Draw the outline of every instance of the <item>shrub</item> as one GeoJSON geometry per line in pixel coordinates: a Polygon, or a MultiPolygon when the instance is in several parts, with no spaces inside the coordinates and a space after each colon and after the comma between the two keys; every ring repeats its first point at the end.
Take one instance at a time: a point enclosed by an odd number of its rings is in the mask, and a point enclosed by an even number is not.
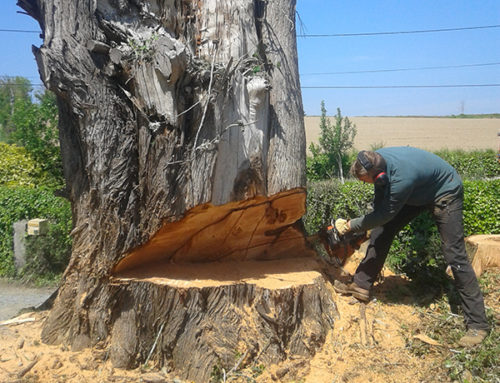
{"type": "Polygon", "coordinates": [[[354,181],[349,181],[343,184],[338,180],[310,182],[308,186],[307,205],[307,211],[304,220],[306,231],[310,234],[315,233],[326,224],[329,224],[331,219],[353,217],[361,215],[367,212],[373,197],[373,187],[372,185],[354,181]]]}
{"type": "Polygon", "coordinates": [[[446,265],[441,249],[441,239],[430,212],[424,212],[407,225],[396,235],[388,255],[387,262],[390,268],[395,271],[404,273],[421,285],[441,285],[446,282],[447,277],[443,271],[446,265]]]}
{"type": "Polygon", "coordinates": [[[494,178],[500,176],[500,165],[497,160],[495,151],[490,149],[491,150],[482,150],[470,151],[456,150],[452,151],[446,150],[442,150],[435,153],[453,166],[461,176],[464,179],[475,179],[494,178]]]}
{"type": "MultiPolygon", "coordinates": [[[[306,159],[306,176],[309,181],[315,181],[336,179],[335,174],[338,174],[335,170],[335,164],[332,159],[332,157],[325,153],[319,152],[317,147],[309,146],[313,156],[308,156],[306,159]]],[[[352,151],[342,154],[342,165],[344,177],[348,179],[351,178],[349,172],[350,165],[356,158],[358,152],[352,151]]]]}
{"type": "Polygon", "coordinates": [[[308,156],[306,159],[306,173],[308,181],[318,181],[328,179],[332,179],[333,175],[331,172],[332,164],[330,164],[330,159],[327,155],[315,150],[317,149],[314,145],[309,148],[312,152],[312,156],[308,156]]]}
{"type": "Polygon", "coordinates": [[[38,184],[37,180],[43,179],[43,175],[39,167],[37,167],[35,162],[27,152],[25,148],[7,144],[0,142],[0,186],[18,186],[33,187],[38,184]]]}
{"type": "Polygon", "coordinates": [[[28,280],[43,278],[53,279],[64,271],[69,261],[71,254],[71,240],[68,234],[70,227],[59,223],[50,223],[48,234],[37,236],[28,236],[25,238],[26,248],[26,264],[20,272],[20,276],[28,280]]]}
{"type": "MultiPolygon", "coordinates": [[[[71,245],[69,234],[72,225],[70,204],[67,200],[54,196],[52,190],[23,187],[11,188],[0,185],[0,276],[15,276],[13,257],[13,223],[22,219],[45,218],[51,223],[49,234],[40,241],[41,250],[30,247],[30,240],[27,244],[26,260],[35,259],[41,262],[41,253],[46,258],[48,265],[55,267],[54,272],[58,272],[67,261],[64,254],[70,255],[67,251],[71,245]],[[29,254],[28,250],[35,251],[29,254]]],[[[36,266],[27,265],[26,272],[36,271],[36,266]]]]}
{"type": "Polygon", "coordinates": [[[36,187],[45,186],[51,188],[60,188],[65,184],[60,176],[54,176],[53,172],[49,171],[42,166],[25,147],[7,144],[0,141],[0,186],[6,186],[15,187],[19,186],[26,187],[36,187]]]}

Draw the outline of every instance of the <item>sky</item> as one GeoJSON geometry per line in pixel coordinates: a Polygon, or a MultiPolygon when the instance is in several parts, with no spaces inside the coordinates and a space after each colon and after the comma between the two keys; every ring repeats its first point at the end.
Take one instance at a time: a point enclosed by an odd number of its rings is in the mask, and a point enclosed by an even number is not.
{"type": "MultiPolygon", "coordinates": [[[[298,37],[299,71],[301,75],[301,86],[406,86],[478,84],[500,84],[500,65],[455,68],[343,74],[315,75],[310,73],[351,72],[500,63],[500,28],[483,29],[430,33],[318,38],[308,37],[298,37]]],[[[339,34],[431,30],[496,25],[500,25],[500,0],[437,0],[433,1],[411,0],[341,0],[297,0],[297,11],[303,23],[302,30],[297,26],[298,34],[339,34]]],[[[320,104],[323,99],[328,113],[333,115],[338,107],[345,116],[418,115],[447,115],[465,113],[500,113],[500,87],[480,87],[476,88],[403,88],[369,89],[302,89],[304,108],[307,115],[320,115],[320,104]]]]}
{"type": "MultiPolygon", "coordinates": [[[[437,116],[460,114],[500,113],[500,86],[455,87],[459,85],[473,85],[500,84],[500,27],[441,32],[381,34],[366,36],[297,37],[299,68],[305,115],[319,115],[322,99],[329,115],[334,115],[339,107],[343,116],[396,116],[400,115],[437,116]],[[453,87],[423,87],[444,85],[453,87]],[[314,87],[338,87],[320,89],[314,87]]],[[[422,31],[441,29],[452,29],[500,25],[500,0],[426,0],[297,0],[297,34],[302,35],[319,35],[422,31]]],[[[24,76],[37,85],[41,83],[31,46],[40,46],[42,42],[37,33],[16,33],[0,31],[0,48],[3,56],[0,62],[0,76],[24,76]]],[[[0,29],[39,30],[38,24],[30,17],[20,13],[15,0],[0,0],[0,29]]]]}

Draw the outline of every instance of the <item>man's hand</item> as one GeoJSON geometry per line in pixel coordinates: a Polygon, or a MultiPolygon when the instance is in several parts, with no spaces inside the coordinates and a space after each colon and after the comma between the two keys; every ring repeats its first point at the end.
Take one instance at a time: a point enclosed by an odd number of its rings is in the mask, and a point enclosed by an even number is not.
{"type": "Polygon", "coordinates": [[[335,221],[335,227],[339,233],[341,235],[345,235],[349,230],[350,232],[350,226],[348,221],[344,219],[340,218],[335,221]]]}

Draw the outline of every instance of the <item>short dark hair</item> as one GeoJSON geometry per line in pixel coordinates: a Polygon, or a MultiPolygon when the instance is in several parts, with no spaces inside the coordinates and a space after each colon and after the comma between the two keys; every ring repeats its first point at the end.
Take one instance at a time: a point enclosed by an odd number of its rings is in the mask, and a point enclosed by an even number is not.
{"type": "Polygon", "coordinates": [[[359,179],[360,178],[367,175],[374,177],[379,173],[386,170],[386,165],[385,161],[382,156],[378,153],[373,151],[363,151],[358,154],[356,161],[351,165],[350,172],[353,176],[359,179]],[[362,153],[364,159],[372,165],[368,170],[364,167],[359,159],[360,153],[362,153]]]}

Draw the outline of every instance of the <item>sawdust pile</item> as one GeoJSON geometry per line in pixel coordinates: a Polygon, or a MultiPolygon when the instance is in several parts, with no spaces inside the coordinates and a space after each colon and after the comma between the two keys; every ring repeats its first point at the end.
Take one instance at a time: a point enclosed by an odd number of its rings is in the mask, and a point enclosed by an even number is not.
{"type": "MultiPolygon", "coordinates": [[[[334,330],[330,333],[324,346],[309,363],[299,358],[276,366],[269,366],[259,375],[249,380],[243,370],[240,377],[226,381],[284,382],[328,383],[337,382],[424,382],[447,381],[446,376],[438,376],[437,372],[442,364],[442,354],[432,351],[450,345],[441,345],[421,331],[425,318],[409,298],[407,303],[404,295],[409,282],[404,278],[386,273],[386,281],[376,288],[375,299],[366,305],[350,297],[335,295],[335,299],[338,306],[339,316],[336,321],[334,330]],[[422,356],[411,353],[407,346],[409,340],[425,342],[432,349],[422,356]],[[385,297],[396,288],[402,294],[396,301],[385,297]]],[[[141,368],[127,371],[113,368],[105,350],[94,348],[75,353],[62,346],[51,346],[40,343],[40,334],[47,312],[22,314],[16,323],[0,326],[0,382],[59,382],[64,383],[101,382],[184,382],[164,370],[141,368]]],[[[498,313],[500,305],[497,298],[486,302],[498,313]]],[[[431,305],[423,310],[429,312],[439,309],[431,305]]]]}

